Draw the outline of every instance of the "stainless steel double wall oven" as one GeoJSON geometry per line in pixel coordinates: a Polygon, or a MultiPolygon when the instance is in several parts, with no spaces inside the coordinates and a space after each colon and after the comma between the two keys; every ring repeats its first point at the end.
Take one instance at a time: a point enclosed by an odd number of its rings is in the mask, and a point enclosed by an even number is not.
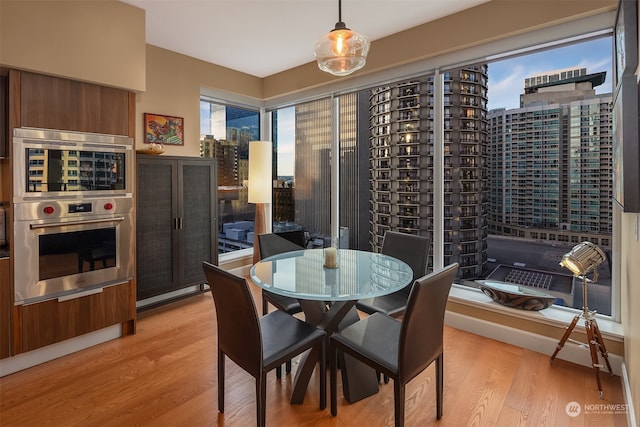
{"type": "Polygon", "coordinates": [[[134,151],[132,138],[121,136],[28,128],[14,129],[13,143],[15,286],[15,304],[26,304],[53,298],[64,300],[102,291],[104,287],[124,282],[133,279],[135,258],[133,224],[134,151]]]}

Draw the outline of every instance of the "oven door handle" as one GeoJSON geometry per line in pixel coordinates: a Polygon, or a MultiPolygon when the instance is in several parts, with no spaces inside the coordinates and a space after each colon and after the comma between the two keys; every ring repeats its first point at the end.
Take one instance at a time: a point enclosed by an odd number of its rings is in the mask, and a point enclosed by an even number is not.
{"type": "Polygon", "coordinates": [[[51,223],[41,224],[30,224],[30,229],[39,229],[57,227],[67,226],[74,225],[93,224],[109,222],[120,221],[124,221],[126,217],[112,217],[114,218],[102,219],[84,220],[64,222],[51,223]]]}

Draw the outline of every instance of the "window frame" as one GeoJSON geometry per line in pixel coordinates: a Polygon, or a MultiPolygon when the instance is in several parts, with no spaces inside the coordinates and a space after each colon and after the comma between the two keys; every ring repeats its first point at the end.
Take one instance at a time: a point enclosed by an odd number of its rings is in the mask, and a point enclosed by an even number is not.
{"type": "MultiPolygon", "coordinates": [[[[311,100],[348,93],[376,86],[380,86],[420,75],[435,74],[442,83],[441,73],[469,64],[483,62],[490,63],[497,60],[502,60],[528,53],[545,50],[595,38],[612,35],[615,19],[615,10],[552,26],[484,44],[463,49],[457,51],[383,71],[341,80],[310,89],[269,99],[260,103],[265,113],[311,100]]],[[[612,295],[611,320],[617,323],[620,319],[620,288],[619,271],[614,271],[612,277],[612,295]]],[[[614,258],[619,256],[619,245],[620,221],[614,212],[612,236],[612,253],[614,258]]],[[[434,268],[442,264],[443,254],[434,252],[434,268]]],[[[443,209],[443,201],[434,200],[434,214],[443,209]]],[[[444,243],[434,241],[434,248],[441,252],[444,243]]],[[[442,103],[442,88],[436,102],[442,103]]],[[[438,169],[443,166],[444,161],[439,157],[438,169]]],[[[464,299],[469,298],[469,292],[462,292],[464,299]]],[[[443,198],[443,192],[440,188],[439,197],[443,198]]],[[[437,235],[442,236],[442,230],[438,230],[437,235]]],[[[439,117],[444,120],[443,111],[439,117]]]]}
{"type": "MultiPolygon", "coordinates": [[[[199,103],[205,102],[209,103],[213,103],[224,106],[225,108],[229,107],[251,111],[258,113],[258,122],[260,137],[261,140],[270,140],[265,138],[265,135],[270,135],[271,131],[271,124],[267,121],[267,115],[262,107],[262,103],[252,99],[227,92],[208,89],[201,89],[199,103]]],[[[219,262],[230,262],[239,259],[253,256],[253,247],[218,254],[219,262]]],[[[270,206],[266,208],[266,216],[270,219],[271,211],[270,206]]],[[[222,218],[218,212],[217,219],[222,218]]]]}

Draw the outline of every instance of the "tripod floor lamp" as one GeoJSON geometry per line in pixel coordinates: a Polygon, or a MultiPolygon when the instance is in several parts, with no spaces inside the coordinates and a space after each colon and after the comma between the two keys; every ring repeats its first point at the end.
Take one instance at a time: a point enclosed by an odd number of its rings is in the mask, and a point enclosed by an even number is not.
{"type": "Polygon", "coordinates": [[[612,371],[603,339],[595,318],[595,311],[588,310],[587,295],[587,282],[597,282],[598,276],[597,268],[606,258],[604,252],[598,247],[592,243],[585,241],[573,247],[571,251],[564,255],[560,263],[560,265],[570,270],[576,278],[581,278],[583,287],[583,309],[581,313],[575,316],[563,335],[550,359],[551,364],[559,352],[563,347],[567,340],[575,342],[569,338],[579,320],[584,319],[586,333],[592,362],[592,366],[596,377],[599,394],[600,399],[604,398],[599,373],[601,367],[604,367],[599,362],[599,353],[605,362],[610,375],[612,375],[612,371]],[[587,279],[587,274],[593,271],[593,279],[587,279]]]}

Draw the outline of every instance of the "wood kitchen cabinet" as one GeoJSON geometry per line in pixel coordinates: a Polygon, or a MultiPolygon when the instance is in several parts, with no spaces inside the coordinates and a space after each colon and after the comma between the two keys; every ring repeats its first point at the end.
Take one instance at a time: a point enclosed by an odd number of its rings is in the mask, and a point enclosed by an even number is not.
{"type": "Polygon", "coordinates": [[[189,287],[206,283],[201,264],[204,259],[217,265],[217,232],[216,203],[217,185],[214,159],[166,156],[137,155],[136,225],[137,255],[137,300],[139,301],[189,287]]]}
{"type": "MultiPolygon", "coordinates": [[[[24,166],[12,164],[12,137],[14,128],[29,127],[117,135],[133,137],[135,133],[135,93],[121,89],[18,70],[10,69],[0,82],[3,89],[0,94],[1,109],[0,132],[6,132],[5,149],[6,159],[0,160],[0,202],[7,204],[7,236],[13,237],[13,168],[24,166]]],[[[14,305],[14,271],[18,268],[29,268],[20,264],[21,260],[14,257],[12,240],[10,243],[10,257],[0,261],[0,358],[13,356],[101,329],[120,324],[123,336],[135,333],[136,299],[135,284],[133,280],[104,288],[103,292],[64,301],[54,299],[31,304],[14,305]]]]}
{"type": "Polygon", "coordinates": [[[126,90],[22,71],[14,73],[14,79],[19,79],[20,94],[19,111],[19,127],[32,127],[49,129],[64,130],[128,136],[133,137],[135,130],[135,94],[126,90]]]}
{"type": "Polygon", "coordinates": [[[134,284],[130,281],[121,284],[105,287],[100,292],[81,297],[63,301],[55,299],[16,307],[18,322],[21,332],[16,340],[16,353],[26,352],[117,324],[122,324],[122,336],[134,334],[136,312],[132,300],[134,284]]]}

